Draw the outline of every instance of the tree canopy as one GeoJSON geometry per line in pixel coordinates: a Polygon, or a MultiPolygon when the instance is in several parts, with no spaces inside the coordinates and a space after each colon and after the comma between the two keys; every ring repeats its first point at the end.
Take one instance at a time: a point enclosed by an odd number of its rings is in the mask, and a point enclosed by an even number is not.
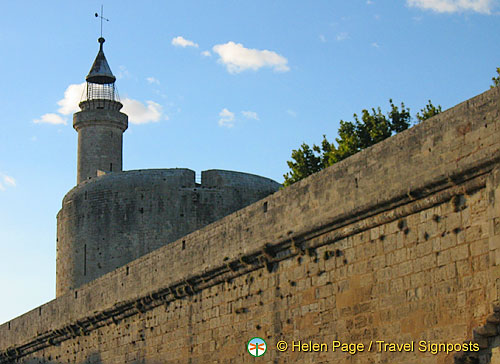
{"type": "Polygon", "coordinates": [[[497,75],[496,77],[492,77],[493,85],[489,87],[491,87],[491,88],[495,87],[500,86],[500,67],[497,67],[496,69],[497,75]]]}
{"type": "MultiPolygon", "coordinates": [[[[284,174],[284,186],[288,186],[306,177],[338,162],[395,134],[407,129],[412,123],[409,109],[402,103],[397,107],[390,98],[390,111],[383,115],[380,107],[369,110],[363,109],[359,118],[357,114],[353,115],[354,121],[347,121],[341,120],[338,135],[335,139],[336,144],[327,140],[324,134],[320,147],[315,144],[311,147],[303,142],[299,149],[292,150],[291,161],[286,161],[290,171],[284,174]]],[[[442,110],[439,104],[436,108],[429,99],[427,105],[415,115],[416,123],[420,122],[440,113],[442,110]]],[[[497,76],[492,77],[493,84],[491,88],[500,86],[500,67],[496,67],[497,76]]]]}
{"type": "MultiPolygon", "coordinates": [[[[288,186],[306,177],[338,162],[391,136],[408,128],[413,124],[409,109],[402,103],[397,107],[390,98],[390,109],[385,115],[379,107],[369,110],[363,109],[360,116],[353,114],[354,121],[347,121],[341,120],[338,135],[334,142],[329,142],[324,134],[320,147],[315,144],[311,147],[303,142],[299,149],[292,151],[292,161],[286,161],[290,171],[284,175],[284,186],[288,186]]],[[[441,112],[441,106],[434,106],[430,100],[427,105],[416,114],[417,123],[427,119],[441,112]]]]}

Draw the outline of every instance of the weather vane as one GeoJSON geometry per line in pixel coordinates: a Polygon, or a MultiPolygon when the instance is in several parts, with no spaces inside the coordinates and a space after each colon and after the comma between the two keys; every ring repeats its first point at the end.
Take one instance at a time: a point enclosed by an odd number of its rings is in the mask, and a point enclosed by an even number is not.
{"type": "Polygon", "coordinates": [[[95,13],[95,17],[99,17],[101,21],[101,39],[102,37],[103,21],[103,20],[108,21],[110,20],[108,19],[103,17],[103,5],[101,5],[101,14],[95,13]]]}

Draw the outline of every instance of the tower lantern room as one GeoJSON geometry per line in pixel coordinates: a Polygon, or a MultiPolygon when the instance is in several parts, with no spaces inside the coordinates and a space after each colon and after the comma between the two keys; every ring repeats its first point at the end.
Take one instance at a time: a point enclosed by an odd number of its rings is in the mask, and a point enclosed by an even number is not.
{"type": "Polygon", "coordinates": [[[128,128],[128,116],[120,112],[123,105],[119,102],[118,94],[115,85],[116,78],[112,73],[103,51],[104,38],[100,37],[98,41],[100,45],[98,53],[88,75],[86,77],[86,89],[79,106],[81,111],[74,114],[73,127],[78,133],[77,184],[103,173],[122,171],[122,148],[123,132],[128,128]]]}
{"type": "Polygon", "coordinates": [[[115,85],[116,78],[112,73],[108,63],[104,55],[103,48],[104,38],[100,37],[98,40],[100,47],[98,54],[93,64],[89,73],[86,77],[86,88],[82,103],[97,103],[105,101],[119,101],[117,91],[115,85]]]}

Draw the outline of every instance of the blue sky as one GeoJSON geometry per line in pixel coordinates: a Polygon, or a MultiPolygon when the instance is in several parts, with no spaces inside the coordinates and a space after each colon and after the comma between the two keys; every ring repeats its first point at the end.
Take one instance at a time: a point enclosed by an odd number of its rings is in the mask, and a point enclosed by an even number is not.
{"type": "MultiPolygon", "coordinates": [[[[302,143],[320,143],[323,134],[334,140],[340,120],[352,120],[352,114],[366,108],[380,106],[387,111],[389,98],[409,106],[413,115],[430,100],[446,109],[488,89],[496,67],[500,67],[500,8],[497,0],[417,0],[307,1],[285,0],[152,1],[104,0],[104,16],[110,20],[104,23],[104,51],[117,80],[116,84],[130,121],[129,129],[124,133],[124,169],[185,167],[197,171],[216,168],[248,172],[269,177],[282,183],[291,151],[302,143]]],[[[63,197],[76,183],[76,158],[77,134],[72,128],[72,113],[76,111],[83,83],[98,50],[99,22],[93,14],[100,9],[101,1],[2,1],[0,31],[2,81],[0,92],[0,284],[7,300],[0,301],[0,324],[55,297],[55,278],[56,216],[63,197]]]]}

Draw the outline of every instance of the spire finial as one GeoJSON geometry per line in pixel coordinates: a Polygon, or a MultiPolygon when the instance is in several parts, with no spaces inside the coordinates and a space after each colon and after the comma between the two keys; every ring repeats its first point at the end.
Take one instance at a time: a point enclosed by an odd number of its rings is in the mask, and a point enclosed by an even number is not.
{"type": "Polygon", "coordinates": [[[100,44],[100,48],[98,53],[93,64],[89,73],[86,78],[87,82],[99,84],[113,84],[116,80],[115,76],[112,73],[103,51],[103,45],[105,40],[102,36],[97,40],[100,44]]]}
{"type": "Polygon", "coordinates": [[[108,21],[110,20],[108,19],[103,17],[103,5],[101,5],[101,14],[95,13],[95,17],[99,17],[100,18],[101,34],[99,40],[99,41],[101,44],[101,49],[102,47],[102,43],[104,43],[100,41],[100,39],[103,39],[104,41],[102,34],[103,24],[103,20],[108,21]]]}
{"type": "Polygon", "coordinates": [[[98,41],[100,44],[100,51],[103,51],[103,44],[105,41],[105,39],[101,36],[98,40],[98,41]]]}

